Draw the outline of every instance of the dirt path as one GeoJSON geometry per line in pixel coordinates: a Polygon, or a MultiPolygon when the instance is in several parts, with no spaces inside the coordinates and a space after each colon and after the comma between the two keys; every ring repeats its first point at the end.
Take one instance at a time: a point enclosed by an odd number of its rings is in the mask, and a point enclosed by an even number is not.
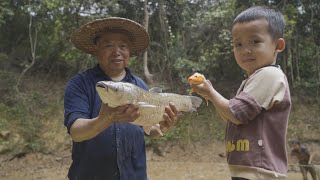
{"type": "MultiPolygon", "coordinates": [[[[164,146],[161,156],[160,156],[154,152],[157,152],[149,148],[147,154],[148,175],[150,180],[226,180],[230,179],[229,175],[223,154],[222,144],[201,145],[191,145],[190,147],[182,148],[178,146],[174,146],[168,145],[164,146]]],[[[20,158],[15,158],[11,160],[9,156],[0,156],[0,179],[3,180],[66,180],[66,176],[70,163],[71,163],[69,150],[64,152],[60,152],[56,154],[48,154],[46,155],[38,153],[32,154],[28,154],[20,158]]],[[[296,172],[290,172],[288,180],[302,180],[300,173],[296,172]]]]}

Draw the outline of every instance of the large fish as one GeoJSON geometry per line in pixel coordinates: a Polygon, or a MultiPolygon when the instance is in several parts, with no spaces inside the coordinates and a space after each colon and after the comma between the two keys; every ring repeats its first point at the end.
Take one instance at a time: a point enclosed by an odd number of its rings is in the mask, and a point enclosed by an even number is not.
{"type": "Polygon", "coordinates": [[[174,103],[178,111],[183,112],[190,112],[194,111],[202,104],[202,99],[198,97],[194,96],[181,95],[172,93],[161,93],[159,88],[154,88],[148,91],[145,90],[133,84],[129,83],[121,82],[103,81],[99,81],[96,85],[96,89],[103,103],[107,104],[111,107],[115,107],[127,104],[134,104],[139,105],[139,111],[141,115],[138,119],[133,122],[133,124],[144,126],[149,126],[154,125],[158,123],[163,120],[163,116],[165,111],[165,106],[168,106],[170,101],[174,103]]]}

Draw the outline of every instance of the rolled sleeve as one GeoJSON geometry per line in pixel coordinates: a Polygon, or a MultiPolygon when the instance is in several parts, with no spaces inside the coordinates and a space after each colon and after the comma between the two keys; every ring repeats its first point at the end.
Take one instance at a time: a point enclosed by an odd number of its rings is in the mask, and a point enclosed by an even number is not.
{"type": "Polygon", "coordinates": [[[68,134],[72,125],[77,119],[82,118],[89,118],[90,113],[89,108],[88,98],[83,89],[85,88],[81,88],[81,82],[78,77],[76,77],[69,81],[69,82],[66,87],[64,97],[64,124],[66,128],[67,126],[68,132],[68,134]]]}
{"type": "Polygon", "coordinates": [[[232,99],[230,101],[229,106],[230,110],[236,118],[244,124],[250,123],[249,122],[249,120],[253,120],[262,110],[262,108],[257,102],[255,99],[255,98],[244,92],[241,92],[241,93],[232,99]]]}
{"type": "Polygon", "coordinates": [[[65,125],[68,131],[68,133],[70,133],[70,129],[73,124],[77,119],[82,118],[90,118],[85,115],[86,114],[80,113],[70,113],[67,117],[66,119],[65,117],[65,125]]]}

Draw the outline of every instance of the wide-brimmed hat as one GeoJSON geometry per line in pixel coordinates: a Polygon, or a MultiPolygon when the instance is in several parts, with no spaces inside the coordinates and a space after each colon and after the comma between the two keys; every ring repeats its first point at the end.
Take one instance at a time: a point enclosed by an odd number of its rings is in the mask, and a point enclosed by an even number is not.
{"type": "Polygon", "coordinates": [[[82,26],[73,32],[71,36],[71,41],[75,46],[77,48],[85,52],[90,54],[94,54],[96,36],[100,34],[105,31],[120,32],[124,32],[129,35],[132,42],[132,46],[130,46],[130,51],[131,55],[138,55],[146,51],[149,45],[149,34],[143,26],[136,22],[129,19],[117,17],[110,17],[102,19],[98,19],[88,23],[82,26]]]}

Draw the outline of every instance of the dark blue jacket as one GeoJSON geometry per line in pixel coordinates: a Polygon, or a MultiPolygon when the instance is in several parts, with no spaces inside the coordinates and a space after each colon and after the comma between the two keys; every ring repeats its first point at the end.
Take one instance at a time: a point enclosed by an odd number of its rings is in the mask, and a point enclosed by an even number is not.
{"type": "MultiPolygon", "coordinates": [[[[146,169],[146,161],[144,137],[144,132],[142,127],[134,125],[130,123],[114,123],[101,133],[92,139],[81,142],[73,142],[72,157],[73,161],[68,174],[69,179],[74,180],[147,180],[146,169]]],[[[64,124],[67,128],[69,133],[71,125],[79,118],[84,118],[91,119],[98,116],[101,105],[101,101],[96,91],[95,86],[98,81],[111,81],[110,77],[106,76],[98,65],[93,68],[74,76],[68,83],[65,90],[64,101],[64,124]]],[[[131,73],[126,67],[126,75],[123,81],[132,83],[144,89],[148,89],[146,84],[139,78],[131,73]]]]}

